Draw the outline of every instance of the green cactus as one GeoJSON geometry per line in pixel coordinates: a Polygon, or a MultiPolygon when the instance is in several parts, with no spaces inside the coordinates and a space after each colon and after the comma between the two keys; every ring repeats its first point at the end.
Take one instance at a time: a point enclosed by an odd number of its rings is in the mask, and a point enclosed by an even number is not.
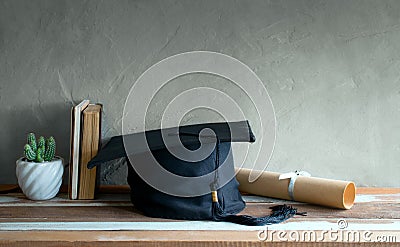
{"type": "Polygon", "coordinates": [[[40,136],[38,140],[38,148],[39,148],[43,149],[45,146],[45,138],[42,136],[40,136]]]}
{"type": "Polygon", "coordinates": [[[42,162],[44,161],[43,154],[43,150],[42,148],[38,148],[37,151],[36,160],[34,161],[38,162],[42,162]]]}
{"type": "Polygon", "coordinates": [[[34,134],[35,133],[29,133],[27,138],[27,142],[33,151],[36,152],[37,149],[36,138],[34,134]]]}
{"type": "Polygon", "coordinates": [[[49,137],[46,142],[45,137],[41,136],[39,137],[38,142],[36,142],[36,138],[34,134],[29,132],[27,140],[28,142],[29,143],[24,146],[24,155],[28,161],[35,162],[40,162],[49,161],[53,160],[53,159],[55,155],[56,145],[54,137],[49,137]]]}
{"type": "Polygon", "coordinates": [[[47,161],[51,161],[54,157],[55,155],[56,145],[54,137],[52,137],[52,136],[48,138],[46,144],[46,149],[44,155],[44,160],[47,161]]]}
{"type": "Polygon", "coordinates": [[[24,155],[28,160],[32,161],[36,159],[36,152],[34,152],[29,144],[26,144],[24,147],[24,155]]]}

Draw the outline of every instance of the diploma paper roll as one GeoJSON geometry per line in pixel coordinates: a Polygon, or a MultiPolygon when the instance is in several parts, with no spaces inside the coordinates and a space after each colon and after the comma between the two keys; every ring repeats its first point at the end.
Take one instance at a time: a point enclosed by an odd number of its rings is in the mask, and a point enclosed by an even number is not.
{"type": "MultiPolygon", "coordinates": [[[[355,198],[356,188],[353,182],[303,176],[298,176],[295,181],[293,191],[293,196],[295,201],[303,202],[343,209],[349,209],[353,206],[355,198]]],[[[290,179],[285,179],[279,180],[280,173],[270,172],[264,171],[256,181],[250,183],[248,179],[250,174],[250,169],[241,168],[237,172],[236,177],[239,183],[239,190],[251,194],[282,199],[291,200],[288,190],[290,179]]]]}

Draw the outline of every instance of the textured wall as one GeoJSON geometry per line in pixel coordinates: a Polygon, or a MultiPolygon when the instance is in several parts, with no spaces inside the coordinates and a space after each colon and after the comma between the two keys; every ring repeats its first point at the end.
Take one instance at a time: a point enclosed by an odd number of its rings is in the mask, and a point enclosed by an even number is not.
{"type": "MultiPolygon", "coordinates": [[[[121,133],[122,108],[127,94],[135,79],[147,68],[159,60],[184,51],[201,50],[217,51],[233,56],[250,66],[263,81],[271,96],[277,115],[277,142],[269,169],[282,172],[297,169],[304,169],[317,176],[353,180],[361,186],[400,186],[400,68],[400,0],[364,1],[311,1],[229,1],[185,1],[61,1],[57,0],[39,1],[0,0],[0,154],[0,183],[15,183],[15,160],[20,156],[26,133],[33,130],[41,134],[56,136],[59,145],[58,153],[67,159],[69,140],[69,108],[84,98],[104,104],[103,137],[109,137],[121,133]]],[[[236,90],[224,79],[193,75],[178,80],[159,94],[160,101],[171,98],[180,88],[200,85],[214,86],[234,95],[236,90]]],[[[109,183],[124,181],[124,167],[118,163],[103,171],[103,181],[109,183]]],[[[202,122],[208,117],[203,111],[188,117],[186,122],[202,122]]],[[[152,107],[152,127],[157,127],[159,111],[157,107],[152,107]]]]}

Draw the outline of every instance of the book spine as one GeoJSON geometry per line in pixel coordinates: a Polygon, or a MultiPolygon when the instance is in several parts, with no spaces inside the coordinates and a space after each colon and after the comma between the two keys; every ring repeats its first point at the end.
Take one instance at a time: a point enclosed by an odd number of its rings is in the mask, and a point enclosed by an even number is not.
{"type": "Polygon", "coordinates": [[[95,194],[96,182],[96,168],[88,169],[87,166],[88,162],[96,155],[99,149],[100,143],[100,134],[101,112],[101,108],[98,104],[97,107],[88,107],[87,110],[83,111],[82,119],[81,142],[81,147],[79,167],[79,187],[78,199],[94,199],[95,194]]]}
{"type": "Polygon", "coordinates": [[[75,120],[74,113],[74,107],[72,107],[71,112],[71,120],[70,139],[70,150],[69,169],[69,174],[68,191],[69,199],[75,199],[77,198],[73,198],[73,190],[72,186],[73,182],[72,176],[73,177],[73,155],[74,137],[75,120]]]}
{"type": "Polygon", "coordinates": [[[69,175],[69,180],[68,191],[70,199],[78,199],[78,183],[79,169],[78,165],[79,161],[80,139],[81,116],[82,112],[89,104],[89,100],[83,100],[82,102],[72,108],[71,115],[71,133],[70,152],[69,175]]]}

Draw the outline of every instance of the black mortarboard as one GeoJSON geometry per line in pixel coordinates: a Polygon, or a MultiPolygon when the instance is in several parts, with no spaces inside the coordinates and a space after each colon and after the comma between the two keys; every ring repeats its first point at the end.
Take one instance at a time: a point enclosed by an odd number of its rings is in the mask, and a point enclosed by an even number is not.
{"type": "Polygon", "coordinates": [[[245,204],[238,190],[238,183],[234,175],[233,156],[231,150],[231,142],[255,142],[255,137],[247,120],[238,122],[209,123],[154,130],[121,136],[113,137],[88,164],[89,168],[118,158],[127,157],[128,171],[127,181],[131,188],[131,199],[136,208],[143,212],[146,216],[164,218],[194,220],[204,220],[227,221],[247,225],[262,225],[282,222],[296,214],[296,209],[285,205],[273,208],[272,215],[258,218],[245,215],[235,215],[244,209],[245,204]]]}

